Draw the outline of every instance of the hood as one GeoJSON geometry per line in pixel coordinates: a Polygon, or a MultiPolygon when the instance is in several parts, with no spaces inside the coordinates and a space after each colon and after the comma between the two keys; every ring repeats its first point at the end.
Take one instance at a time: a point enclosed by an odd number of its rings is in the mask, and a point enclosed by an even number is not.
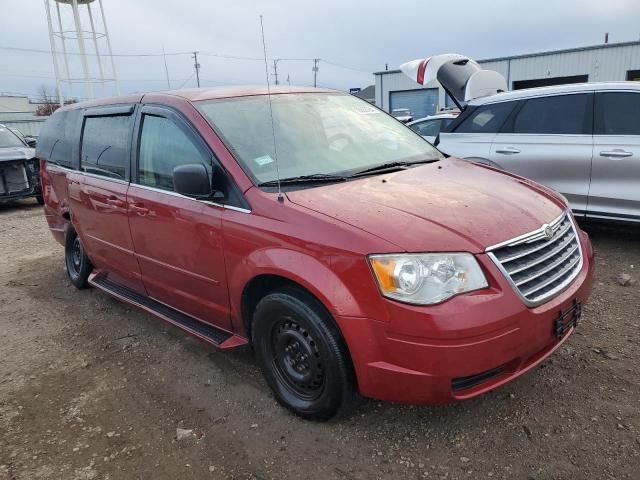
{"type": "Polygon", "coordinates": [[[287,197],[295,204],[329,216],[377,236],[398,246],[400,251],[419,252],[448,251],[483,252],[487,247],[535,230],[558,217],[564,209],[561,203],[550,194],[523,179],[502,174],[462,160],[449,158],[445,160],[390,174],[377,175],[354,181],[288,192],[287,197]]]}
{"type": "Polygon", "coordinates": [[[6,147],[4,148],[0,147],[0,162],[4,161],[27,160],[31,159],[35,157],[35,150],[31,148],[27,147],[6,147]]]}
{"type": "Polygon", "coordinates": [[[403,73],[419,84],[424,85],[437,80],[460,107],[462,103],[474,99],[506,91],[508,90],[506,79],[500,74],[491,70],[483,70],[477,62],[463,55],[457,54],[443,54],[415,60],[402,64],[400,68],[403,73]]]}

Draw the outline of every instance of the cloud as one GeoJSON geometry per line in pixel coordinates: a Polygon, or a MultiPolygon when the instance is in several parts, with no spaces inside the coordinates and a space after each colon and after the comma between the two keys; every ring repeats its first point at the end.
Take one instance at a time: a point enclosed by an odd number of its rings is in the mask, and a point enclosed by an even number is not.
{"type": "MultiPolygon", "coordinates": [[[[114,53],[161,52],[163,47],[168,53],[200,50],[201,77],[203,86],[264,83],[264,63],[252,60],[236,60],[204,55],[208,53],[254,57],[263,55],[258,15],[264,14],[268,53],[270,58],[321,58],[318,80],[320,85],[344,89],[373,83],[372,71],[383,69],[387,62],[392,68],[409,59],[445,52],[457,52],[480,58],[517,54],[602,43],[605,32],[610,32],[610,42],[637,40],[640,34],[637,20],[640,16],[640,3],[635,0],[604,2],[599,0],[531,1],[510,0],[440,1],[325,0],[321,2],[282,0],[275,2],[244,0],[218,2],[153,0],[103,0],[114,53]]],[[[0,46],[50,49],[44,7],[41,2],[31,2],[28,12],[8,0],[0,2],[3,14],[0,18],[0,46]]],[[[41,83],[54,86],[52,60],[48,55],[0,50],[0,91],[35,93],[41,83]]],[[[165,89],[167,85],[163,57],[116,57],[116,66],[122,92],[165,89]]],[[[193,60],[186,54],[167,56],[167,67],[172,88],[194,85],[193,60]]],[[[283,60],[277,64],[281,82],[289,76],[294,84],[310,85],[313,80],[311,60],[283,60]]],[[[83,86],[75,85],[72,94],[85,96],[83,86]]],[[[73,57],[72,68],[79,72],[78,57],[73,57]]]]}

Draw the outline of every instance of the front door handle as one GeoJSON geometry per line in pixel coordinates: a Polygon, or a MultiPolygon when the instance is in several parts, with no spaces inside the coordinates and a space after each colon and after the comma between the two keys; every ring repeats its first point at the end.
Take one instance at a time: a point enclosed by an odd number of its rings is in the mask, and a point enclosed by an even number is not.
{"type": "Polygon", "coordinates": [[[134,212],[138,214],[143,216],[148,214],[150,209],[146,208],[143,204],[136,203],[132,203],[134,204],[130,204],[129,208],[134,212]]]}
{"type": "Polygon", "coordinates": [[[496,154],[511,155],[520,153],[520,150],[512,147],[510,147],[496,150],[496,154]]]}
{"type": "Polygon", "coordinates": [[[600,156],[604,157],[613,158],[624,158],[632,156],[634,154],[631,152],[620,149],[613,149],[615,150],[607,151],[602,151],[600,152],[600,156]]]}

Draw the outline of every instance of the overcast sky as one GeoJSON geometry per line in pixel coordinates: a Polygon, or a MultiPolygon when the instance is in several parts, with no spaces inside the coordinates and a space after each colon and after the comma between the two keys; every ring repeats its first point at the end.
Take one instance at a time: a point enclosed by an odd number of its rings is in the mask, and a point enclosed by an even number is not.
{"type": "MultiPolygon", "coordinates": [[[[264,16],[268,55],[272,58],[320,58],[318,85],[336,88],[363,87],[374,82],[370,72],[384,69],[386,62],[391,69],[408,60],[440,53],[462,53],[477,59],[598,44],[603,42],[605,32],[610,32],[610,43],[640,39],[640,1],[636,0],[500,0],[440,1],[326,0],[313,2],[302,0],[259,1],[255,0],[216,1],[178,0],[103,0],[114,54],[161,53],[163,48],[168,53],[200,50],[201,82],[203,86],[265,83],[264,64],[255,60],[233,60],[204,54],[256,57],[262,56],[259,15],[264,16]]],[[[43,0],[0,0],[0,47],[50,50],[43,0]]],[[[51,55],[0,49],[0,92],[36,94],[43,83],[52,90],[54,85],[51,55]]],[[[167,89],[164,61],[161,57],[115,57],[115,64],[122,92],[167,89]]],[[[166,56],[171,88],[194,86],[193,62],[187,54],[166,56]]],[[[280,81],[285,83],[289,75],[291,84],[308,85],[313,83],[312,61],[282,60],[278,65],[280,81]]],[[[79,57],[74,56],[70,68],[75,76],[81,76],[79,57]]],[[[70,93],[79,97],[87,96],[84,86],[76,85],[70,93]]],[[[98,71],[93,61],[89,68],[98,71]]]]}

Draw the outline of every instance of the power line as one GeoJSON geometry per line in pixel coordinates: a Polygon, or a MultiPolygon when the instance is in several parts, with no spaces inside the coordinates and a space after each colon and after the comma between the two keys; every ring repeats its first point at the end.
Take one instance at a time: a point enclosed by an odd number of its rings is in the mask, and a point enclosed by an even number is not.
{"type": "MultiPolygon", "coordinates": [[[[53,74],[49,75],[40,75],[16,74],[12,73],[0,72],[0,77],[9,76],[20,78],[37,78],[39,79],[55,81],[55,77],[53,74]]],[[[165,83],[167,81],[160,78],[128,78],[119,78],[120,81],[129,82],[152,82],[165,83]]],[[[75,82],[83,82],[85,79],[76,79],[75,82]]]]}
{"type": "Polygon", "coordinates": [[[356,68],[351,67],[337,63],[329,61],[325,59],[322,59],[323,63],[325,63],[333,66],[336,67],[345,69],[359,72],[364,73],[370,74],[374,71],[373,69],[369,70],[367,70],[356,68]]]}
{"type": "MultiPolygon", "coordinates": [[[[193,55],[193,51],[181,51],[183,52],[141,53],[132,53],[126,54],[122,53],[108,54],[101,54],[101,56],[124,57],[158,57],[188,55],[193,55]]],[[[223,54],[211,52],[197,52],[203,56],[238,60],[259,61],[263,61],[262,57],[243,56],[239,55],[223,54]]],[[[14,51],[32,53],[46,54],[50,55],[53,53],[58,54],[62,54],[63,52],[41,49],[17,47],[8,46],[4,45],[0,45],[0,50],[14,51]]],[[[368,70],[351,67],[346,65],[327,60],[323,58],[322,61],[327,64],[337,67],[364,73],[371,73],[374,69],[368,70]]],[[[294,57],[279,57],[277,61],[308,61],[321,60],[316,58],[294,57]]],[[[78,52],[67,52],[68,55],[82,55],[78,52]]],[[[87,52],[86,55],[95,56],[95,53],[87,52]]]]}
{"type": "Polygon", "coordinates": [[[195,76],[195,72],[194,72],[177,88],[178,90],[180,89],[195,76]]]}
{"type": "MultiPolygon", "coordinates": [[[[151,53],[129,54],[100,54],[100,56],[123,57],[159,57],[166,56],[189,55],[193,52],[173,52],[169,53],[151,53]]],[[[54,53],[57,54],[63,54],[63,52],[48,50],[17,47],[12,47],[0,45],[0,50],[17,51],[22,52],[46,54],[50,55],[54,53]]],[[[82,55],[80,52],[67,52],[67,55],[82,55]]],[[[85,55],[90,56],[96,56],[97,54],[89,52],[85,52],[85,55]]]]}
{"type": "Polygon", "coordinates": [[[55,77],[48,75],[26,75],[13,73],[5,72],[0,72],[0,77],[9,76],[21,78],[32,78],[51,79],[55,79],[55,77]]]}
{"type": "MultiPolygon", "coordinates": [[[[34,92],[28,93],[24,92],[4,91],[0,91],[0,98],[3,96],[29,97],[31,99],[42,99],[42,93],[32,93],[34,92]]],[[[77,100],[90,100],[87,97],[73,96],[72,99],[77,100]]],[[[38,101],[34,103],[39,103],[38,101]]]]}
{"type": "Polygon", "coordinates": [[[229,59],[240,60],[259,61],[263,61],[263,58],[259,57],[240,56],[234,55],[221,54],[209,52],[200,52],[201,56],[214,57],[229,59]]]}

